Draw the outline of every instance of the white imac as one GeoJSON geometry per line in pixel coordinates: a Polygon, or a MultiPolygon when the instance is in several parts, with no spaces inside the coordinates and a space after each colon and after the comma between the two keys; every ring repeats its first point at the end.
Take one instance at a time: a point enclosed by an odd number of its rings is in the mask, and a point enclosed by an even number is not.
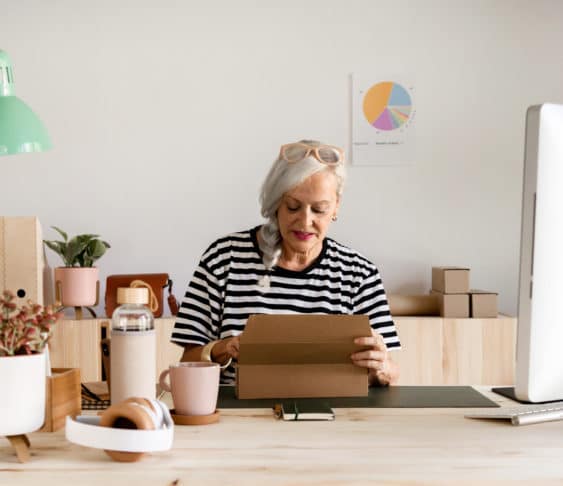
{"type": "Polygon", "coordinates": [[[530,107],[527,112],[526,123],[522,210],[516,360],[516,371],[514,393],[518,400],[534,403],[563,400],[563,105],[543,104],[530,107]]]}

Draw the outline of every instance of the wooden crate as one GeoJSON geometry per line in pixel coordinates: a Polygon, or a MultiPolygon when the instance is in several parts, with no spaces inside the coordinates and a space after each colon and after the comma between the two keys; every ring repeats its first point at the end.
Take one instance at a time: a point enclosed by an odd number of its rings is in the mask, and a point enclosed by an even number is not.
{"type": "Polygon", "coordinates": [[[46,401],[45,422],[41,431],[48,432],[56,431],[64,426],[66,417],[68,415],[75,417],[81,413],[81,389],[80,370],[77,368],[53,368],[51,376],[47,377],[46,401]]]}

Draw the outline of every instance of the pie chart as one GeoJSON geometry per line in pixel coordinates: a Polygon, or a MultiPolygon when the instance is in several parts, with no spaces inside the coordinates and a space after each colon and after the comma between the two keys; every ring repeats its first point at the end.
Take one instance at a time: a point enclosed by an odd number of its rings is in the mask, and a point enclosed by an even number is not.
{"type": "Polygon", "coordinates": [[[411,97],[405,88],[396,82],[384,81],[376,84],[370,87],[366,93],[363,100],[363,109],[364,115],[369,124],[377,129],[385,131],[391,131],[401,127],[408,121],[412,110],[412,102],[411,97]]]}

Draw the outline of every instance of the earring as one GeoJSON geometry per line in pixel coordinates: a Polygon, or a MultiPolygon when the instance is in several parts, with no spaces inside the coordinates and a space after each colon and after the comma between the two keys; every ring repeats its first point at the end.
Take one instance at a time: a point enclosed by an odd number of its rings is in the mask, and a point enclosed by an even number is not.
{"type": "Polygon", "coordinates": [[[332,220],[334,222],[338,220],[338,219],[337,215],[333,215],[332,220]]]}

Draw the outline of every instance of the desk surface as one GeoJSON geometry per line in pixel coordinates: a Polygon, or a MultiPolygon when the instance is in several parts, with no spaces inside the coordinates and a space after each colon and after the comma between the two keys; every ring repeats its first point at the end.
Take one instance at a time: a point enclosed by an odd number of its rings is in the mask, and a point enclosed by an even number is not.
{"type": "MultiPolygon", "coordinates": [[[[95,484],[99,486],[124,485],[192,485],[197,484],[240,485],[316,484],[320,485],[359,484],[377,480],[407,484],[460,482],[482,484],[501,481],[522,480],[535,484],[563,478],[563,421],[516,427],[506,422],[465,419],[464,414],[473,409],[408,409],[379,408],[375,409],[337,409],[335,422],[286,422],[275,420],[270,409],[237,409],[221,410],[221,421],[215,425],[175,428],[174,448],[170,451],[152,454],[138,463],[128,464],[112,462],[102,451],[74,445],[66,441],[63,430],[53,433],[34,433],[29,435],[32,445],[32,461],[19,465],[5,438],[0,438],[0,485],[26,485],[95,484]]],[[[511,401],[478,387],[485,395],[502,404],[513,405],[511,401]]]]}

